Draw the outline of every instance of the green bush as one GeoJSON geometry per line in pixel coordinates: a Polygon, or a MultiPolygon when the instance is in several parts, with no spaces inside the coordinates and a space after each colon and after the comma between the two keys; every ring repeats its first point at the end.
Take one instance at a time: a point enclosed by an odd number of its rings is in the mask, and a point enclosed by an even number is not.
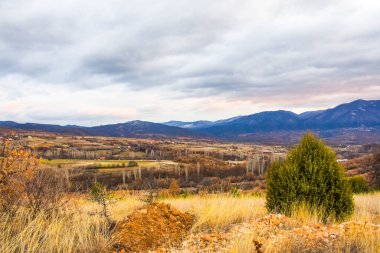
{"type": "Polygon", "coordinates": [[[241,193],[238,187],[234,186],[235,187],[232,187],[230,191],[230,195],[235,198],[240,197],[241,193]]]}
{"type": "Polygon", "coordinates": [[[356,176],[348,178],[347,179],[347,180],[350,186],[353,193],[364,193],[369,191],[369,186],[367,181],[361,176],[356,176]]]}
{"type": "Polygon", "coordinates": [[[307,133],[301,140],[298,146],[290,151],[285,161],[281,162],[273,163],[267,174],[267,190],[266,203],[267,209],[271,212],[279,212],[290,215],[295,206],[301,203],[306,204],[309,208],[318,209],[324,221],[333,220],[343,220],[353,212],[353,196],[349,185],[344,176],[343,168],[337,163],[335,153],[320,140],[311,133],[307,133]]]}
{"type": "Polygon", "coordinates": [[[187,198],[191,196],[190,192],[186,190],[181,190],[180,197],[183,198],[187,198]]]}

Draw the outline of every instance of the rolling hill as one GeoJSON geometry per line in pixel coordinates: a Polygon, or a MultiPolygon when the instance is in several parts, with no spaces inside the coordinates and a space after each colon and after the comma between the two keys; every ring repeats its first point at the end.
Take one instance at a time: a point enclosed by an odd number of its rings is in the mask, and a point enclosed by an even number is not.
{"type": "MultiPolygon", "coordinates": [[[[357,100],[350,103],[342,104],[330,109],[315,111],[310,111],[298,114],[288,111],[281,110],[277,111],[267,111],[245,116],[241,116],[231,119],[223,121],[208,122],[204,126],[191,127],[193,122],[187,122],[186,126],[195,131],[219,138],[230,140],[249,141],[260,141],[272,139],[292,139],[292,136],[297,136],[301,133],[309,130],[320,133],[322,136],[326,136],[338,135],[344,132],[346,137],[352,134],[354,139],[359,134],[365,137],[366,133],[370,133],[375,142],[380,140],[377,136],[377,131],[374,130],[380,129],[380,100],[357,100]]],[[[176,125],[180,126],[179,121],[176,125]]]]}
{"type": "Polygon", "coordinates": [[[207,121],[205,120],[192,122],[172,121],[164,123],[155,123],[137,120],[124,123],[89,127],[70,125],[65,126],[45,124],[28,123],[22,124],[10,121],[0,121],[0,127],[5,127],[9,129],[19,129],[31,131],[43,131],[64,134],[97,136],[130,137],[144,138],[148,137],[155,138],[169,137],[210,138],[214,138],[231,141],[266,142],[274,143],[291,142],[298,139],[301,134],[306,131],[312,131],[317,132],[323,137],[330,138],[339,141],[340,137],[356,142],[360,142],[362,140],[366,142],[380,142],[380,100],[358,100],[348,103],[342,104],[330,109],[306,112],[299,114],[284,110],[263,112],[216,121],[207,121]]]}
{"type": "Polygon", "coordinates": [[[156,136],[185,137],[201,137],[202,135],[196,132],[188,130],[183,128],[170,126],[162,124],[143,121],[136,120],[124,123],[108,125],[99,126],[87,128],[86,131],[89,135],[103,136],[124,137],[146,137],[150,136],[152,137],[156,136]]]}
{"type": "Polygon", "coordinates": [[[27,123],[23,124],[8,121],[0,122],[0,126],[6,127],[9,129],[17,129],[31,131],[39,131],[73,135],[90,136],[99,136],[122,137],[133,137],[137,138],[158,137],[200,137],[203,135],[186,129],[169,126],[163,124],[141,121],[132,121],[124,123],[98,126],[92,127],[85,127],[72,125],[64,126],[44,124],[27,123]]]}
{"type": "Polygon", "coordinates": [[[363,100],[357,100],[350,103],[343,104],[331,109],[328,109],[323,111],[319,111],[312,113],[301,114],[301,117],[304,121],[305,127],[310,128],[325,129],[348,128],[367,127],[380,126],[380,100],[367,101],[363,100]]]}

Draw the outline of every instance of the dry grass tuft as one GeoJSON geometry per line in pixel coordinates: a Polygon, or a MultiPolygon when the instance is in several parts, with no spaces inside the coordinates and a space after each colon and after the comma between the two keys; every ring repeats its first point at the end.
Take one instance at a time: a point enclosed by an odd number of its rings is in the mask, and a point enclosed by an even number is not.
{"type": "Polygon", "coordinates": [[[355,204],[355,210],[352,219],[353,220],[372,223],[376,224],[380,224],[380,192],[374,192],[376,193],[360,194],[354,196],[355,204]]]}
{"type": "MultiPolygon", "coordinates": [[[[32,212],[25,209],[19,209],[14,216],[0,212],[0,252],[28,252],[32,253],[47,252],[105,252],[109,245],[110,232],[108,228],[106,220],[99,215],[99,208],[96,204],[91,202],[84,196],[71,198],[70,204],[66,207],[58,212],[49,215],[41,211],[36,215],[32,212]]],[[[123,198],[111,206],[111,216],[117,220],[123,219],[143,204],[137,197],[126,195],[123,198]]]]}
{"type": "Polygon", "coordinates": [[[0,218],[0,252],[28,252],[32,253],[45,252],[98,252],[107,247],[109,235],[105,221],[97,217],[84,214],[73,213],[71,210],[64,210],[58,213],[48,216],[43,212],[38,213],[35,218],[30,211],[22,210],[18,210],[14,216],[10,217],[2,214],[0,218]]]}
{"type": "Polygon", "coordinates": [[[192,230],[207,229],[225,229],[236,223],[244,222],[259,218],[266,214],[265,203],[265,199],[249,196],[233,197],[226,194],[219,194],[217,195],[194,196],[184,199],[168,199],[164,201],[171,204],[182,211],[188,211],[196,216],[196,222],[192,230]]]}

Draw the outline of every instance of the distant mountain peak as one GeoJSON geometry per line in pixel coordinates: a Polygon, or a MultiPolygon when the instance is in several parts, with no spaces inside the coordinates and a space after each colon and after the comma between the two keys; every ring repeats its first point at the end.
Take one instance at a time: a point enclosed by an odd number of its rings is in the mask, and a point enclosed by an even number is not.
{"type": "Polygon", "coordinates": [[[170,121],[163,123],[156,123],[139,120],[130,121],[123,123],[90,127],[84,127],[72,125],[63,126],[55,125],[32,123],[21,124],[11,121],[6,121],[0,122],[0,127],[37,131],[44,131],[58,133],[81,135],[107,136],[122,137],[145,137],[160,136],[183,137],[201,137],[208,136],[230,140],[244,140],[249,135],[260,133],[300,131],[312,130],[315,131],[321,131],[337,129],[372,128],[380,128],[380,100],[367,100],[359,99],[348,103],[342,104],[330,109],[306,112],[299,114],[284,110],[270,111],[266,111],[244,116],[239,116],[227,119],[215,121],[200,120],[192,122],[170,121]]]}

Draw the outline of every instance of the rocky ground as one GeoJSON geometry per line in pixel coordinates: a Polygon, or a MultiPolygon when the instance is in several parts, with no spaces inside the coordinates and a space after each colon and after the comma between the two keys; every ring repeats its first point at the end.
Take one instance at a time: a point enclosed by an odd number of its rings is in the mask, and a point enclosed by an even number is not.
{"type": "Polygon", "coordinates": [[[158,253],[169,252],[180,253],[201,252],[205,253],[212,252],[231,252],[237,243],[250,244],[249,249],[258,252],[278,251],[281,245],[288,245],[300,252],[328,252],[333,249],[340,239],[364,230],[380,233],[380,225],[358,222],[349,222],[338,224],[326,225],[317,223],[312,225],[304,225],[298,221],[279,214],[271,214],[259,219],[233,225],[228,229],[217,231],[205,229],[198,231],[191,231],[191,227],[194,217],[187,213],[182,213],[167,204],[154,204],[145,207],[129,216],[127,220],[117,225],[114,237],[114,248],[116,252],[153,252],[158,253]]]}

